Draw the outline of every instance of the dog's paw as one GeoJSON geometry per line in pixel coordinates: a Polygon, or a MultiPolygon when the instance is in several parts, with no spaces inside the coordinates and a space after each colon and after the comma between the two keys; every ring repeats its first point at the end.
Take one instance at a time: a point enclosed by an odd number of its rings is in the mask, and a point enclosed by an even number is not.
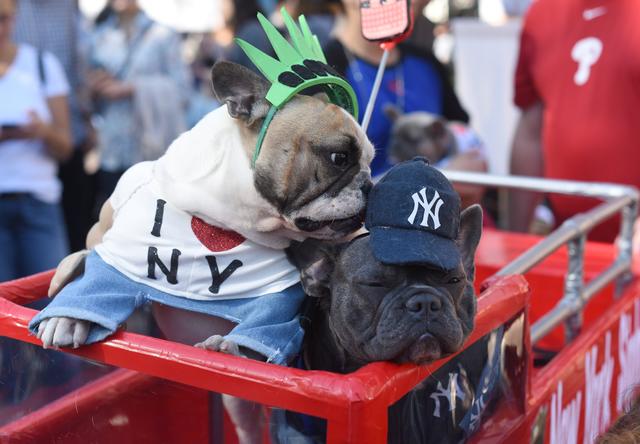
{"type": "Polygon", "coordinates": [[[232,341],[226,339],[220,335],[213,335],[202,342],[195,344],[195,347],[218,352],[244,357],[244,355],[240,351],[238,344],[232,341]]]}
{"type": "Polygon", "coordinates": [[[44,348],[56,347],[70,347],[77,348],[86,342],[90,330],[91,322],[64,317],[53,317],[40,322],[36,335],[42,342],[44,348]]]}

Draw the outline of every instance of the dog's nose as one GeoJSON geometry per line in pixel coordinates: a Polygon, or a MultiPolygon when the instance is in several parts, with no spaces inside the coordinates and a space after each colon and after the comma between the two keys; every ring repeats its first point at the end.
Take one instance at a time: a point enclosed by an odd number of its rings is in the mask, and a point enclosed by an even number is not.
{"type": "Polygon", "coordinates": [[[424,317],[428,316],[431,313],[438,312],[442,307],[442,302],[436,295],[430,294],[420,294],[411,297],[405,304],[406,309],[413,314],[417,316],[424,317]]]}

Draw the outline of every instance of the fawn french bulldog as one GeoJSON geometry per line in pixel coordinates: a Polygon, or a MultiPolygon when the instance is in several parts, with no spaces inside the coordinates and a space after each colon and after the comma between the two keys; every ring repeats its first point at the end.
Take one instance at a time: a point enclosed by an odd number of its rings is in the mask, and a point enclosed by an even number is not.
{"type": "Polygon", "coordinates": [[[29,323],[45,347],[79,346],[106,338],[140,305],[151,300],[160,329],[171,339],[194,344],[204,348],[285,364],[298,350],[304,335],[297,318],[304,294],[299,283],[299,272],[287,259],[283,249],[292,241],[308,238],[339,239],[361,226],[368,192],[371,186],[369,165],[374,149],[352,116],[322,96],[295,96],[277,113],[270,124],[254,167],[251,163],[259,127],[269,108],[265,98],[269,85],[263,78],[240,66],[222,61],[211,70],[214,93],[226,106],[213,111],[189,131],[180,136],[159,160],[135,165],[124,174],[88,237],[90,251],[75,252],[60,263],[49,292],[58,296],[29,323]]]}
{"type": "MultiPolygon", "coordinates": [[[[50,294],[62,289],[54,300],[30,322],[30,328],[46,346],[76,346],[101,340],[116,330],[140,305],[153,301],[157,323],[168,338],[205,348],[286,365],[299,351],[304,333],[299,321],[299,310],[304,297],[299,274],[283,250],[292,241],[311,237],[328,240],[341,238],[361,227],[370,180],[370,164],[374,150],[354,118],[358,115],[356,95],[350,85],[326,64],[321,47],[302,16],[297,25],[283,7],[282,14],[291,43],[263,16],[257,16],[279,60],[275,59],[240,39],[235,40],[265,77],[228,62],[217,63],[212,70],[212,88],[217,99],[226,105],[204,117],[193,129],[181,135],[158,161],[136,164],[122,176],[88,238],[92,253],[80,252],[64,260],[53,279],[50,294]],[[322,89],[312,97],[300,95],[311,92],[311,88],[322,89]]],[[[260,442],[260,412],[252,403],[225,396],[224,402],[242,443],[260,442]]]]}

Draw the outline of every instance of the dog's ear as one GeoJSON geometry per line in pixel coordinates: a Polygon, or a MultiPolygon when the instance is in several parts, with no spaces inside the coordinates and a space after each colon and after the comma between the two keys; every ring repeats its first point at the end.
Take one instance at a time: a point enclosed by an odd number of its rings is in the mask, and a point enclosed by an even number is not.
{"type": "Polygon", "coordinates": [[[327,104],[328,104],[331,102],[327,93],[323,91],[321,91],[314,94],[313,93],[313,97],[327,104]]]}
{"type": "Polygon", "coordinates": [[[456,241],[460,250],[463,264],[468,280],[472,282],[475,276],[475,254],[482,232],[482,209],[480,205],[474,204],[461,212],[461,217],[458,237],[456,241]]]}
{"type": "Polygon", "coordinates": [[[265,98],[270,84],[264,79],[242,65],[230,62],[220,61],[213,66],[211,73],[211,80],[214,96],[221,103],[225,103],[231,117],[244,121],[249,127],[257,121],[265,117],[270,107],[265,98]]]}
{"type": "Polygon", "coordinates": [[[429,124],[426,130],[428,135],[434,139],[440,139],[446,137],[447,133],[447,129],[445,121],[441,119],[437,119],[429,124]]]}
{"type": "Polygon", "coordinates": [[[391,122],[395,122],[401,115],[402,117],[402,111],[396,106],[392,104],[387,104],[383,107],[383,111],[386,116],[391,122]]]}
{"type": "Polygon", "coordinates": [[[308,239],[301,243],[294,241],[286,251],[289,259],[300,271],[301,275],[301,281],[306,294],[313,297],[324,297],[329,296],[330,292],[329,288],[330,278],[334,268],[336,259],[340,246],[335,245],[313,239],[308,239]]]}

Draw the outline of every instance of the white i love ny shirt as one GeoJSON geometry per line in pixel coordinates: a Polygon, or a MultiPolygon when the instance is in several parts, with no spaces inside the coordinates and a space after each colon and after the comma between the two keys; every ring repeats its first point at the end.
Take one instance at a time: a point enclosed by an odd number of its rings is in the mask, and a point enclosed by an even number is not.
{"type": "Polygon", "coordinates": [[[102,259],[131,279],[170,294],[198,300],[214,300],[248,298],[282,291],[299,282],[299,272],[288,260],[283,250],[272,249],[255,243],[234,232],[215,227],[177,208],[163,198],[158,184],[153,177],[154,162],[143,162],[133,166],[123,175],[110,199],[114,212],[113,226],[105,233],[102,243],[94,248],[102,259]]]}

